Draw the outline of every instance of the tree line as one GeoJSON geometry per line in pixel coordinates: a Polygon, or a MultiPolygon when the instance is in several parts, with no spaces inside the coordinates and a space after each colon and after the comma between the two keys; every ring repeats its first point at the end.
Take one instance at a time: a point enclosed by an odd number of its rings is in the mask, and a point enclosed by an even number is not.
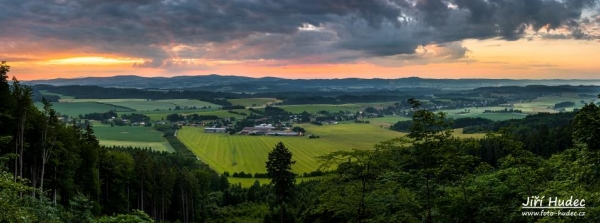
{"type": "Polygon", "coordinates": [[[152,90],[128,88],[107,88],[96,86],[59,86],[37,85],[33,87],[38,91],[45,90],[64,95],[69,95],[76,98],[97,99],[105,99],[138,98],[150,100],[173,99],[195,99],[204,101],[223,106],[230,106],[233,104],[222,98],[240,98],[245,96],[239,94],[220,92],[199,91],[179,90],[152,90]]]}

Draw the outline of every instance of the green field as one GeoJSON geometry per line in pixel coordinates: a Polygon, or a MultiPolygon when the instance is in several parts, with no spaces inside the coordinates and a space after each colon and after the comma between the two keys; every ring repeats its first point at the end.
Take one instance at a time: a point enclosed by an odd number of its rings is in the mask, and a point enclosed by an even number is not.
{"type": "Polygon", "coordinates": [[[176,106],[184,107],[186,106],[191,107],[196,106],[198,109],[204,107],[204,106],[212,108],[217,108],[221,107],[221,106],[207,102],[202,101],[198,100],[182,99],[171,99],[167,100],[159,100],[145,101],[147,100],[139,101],[122,101],[109,103],[115,105],[127,107],[134,109],[137,111],[143,111],[166,110],[170,110],[168,109],[174,110],[176,106]]]}
{"type": "Polygon", "coordinates": [[[584,105],[580,101],[582,100],[587,103],[591,102],[591,100],[596,98],[589,97],[591,98],[582,98],[577,95],[567,94],[562,94],[559,96],[550,96],[540,97],[535,99],[530,102],[516,103],[514,105],[516,109],[524,110],[523,112],[535,113],[544,112],[549,112],[553,113],[558,111],[553,109],[554,105],[561,102],[570,101],[575,103],[575,106],[566,107],[565,110],[570,111],[576,108],[580,108],[584,105]]]}
{"type": "MultiPolygon", "coordinates": [[[[96,113],[101,113],[106,112],[111,110],[127,112],[132,112],[133,110],[123,108],[114,106],[107,104],[92,102],[54,102],[52,104],[54,109],[60,114],[65,115],[76,117],[81,114],[96,113]]],[[[39,108],[43,107],[39,101],[34,104],[39,108]]]]}
{"type": "Polygon", "coordinates": [[[304,111],[314,114],[322,110],[330,112],[348,111],[354,113],[363,110],[368,107],[372,107],[380,109],[390,106],[394,104],[394,102],[379,102],[375,103],[363,103],[341,104],[337,105],[331,104],[318,104],[296,105],[289,105],[277,106],[289,112],[296,113],[301,113],[304,111]]]}
{"type": "MultiPolygon", "coordinates": [[[[228,177],[228,182],[231,184],[241,184],[242,187],[248,187],[252,186],[255,182],[257,179],[259,182],[259,184],[263,185],[268,184],[270,183],[270,179],[264,178],[246,178],[228,177]]],[[[297,177],[296,180],[296,184],[301,183],[304,181],[318,180],[320,178],[318,177],[305,177],[307,178],[301,177],[297,177]]]]}
{"type": "MultiPolygon", "coordinates": [[[[293,159],[298,162],[293,166],[293,171],[300,174],[316,170],[319,166],[316,157],[340,150],[363,149],[372,149],[374,145],[382,141],[404,136],[406,134],[373,125],[349,123],[343,124],[318,126],[307,124],[298,126],[304,127],[308,134],[316,134],[322,138],[312,139],[305,137],[250,136],[208,133],[203,133],[203,128],[195,127],[185,127],[177,132],[177,136],[190,150],[217,172],[229,171],[230,173],[243,171],[247,173],[266,173],[265,164],[268,154],[277,143],[281,141],[288,147],[293,154],[293,159]]],[[[481,137],[481,134],[467,135],[457,134],[458,136],[471,137],[481,137]]]]}
{"type": "Polygon", "coordinates": [[[529,114],[521,113],[483,113],[475,116],[473,117],[479,117],[488,119],[496,121],[499,121],[513,119],[520,119],[524,118],[529,114]]]}
{"type": "Polygon", "coordinates": [[[168,111],[169,109],[174,110],[176,106],[184,107],[186,106],[191,107],[196,106],[197,108],[201,108],[205,106],[213,108],[219,108],[222,106],[211,103],[198,100],[186,99],[180,99],[158,100],[136,99],[61,99],[61,101],[66,102],[96,102],[110,104],[130,108],[137,111],[147,111],[164,110],[168,111]]]}
{"type": "Polygon", "coordinates": [[[319,165],[315,157],[323,155],[339,150],[349,150],[353,148],[364,149],[370,149],[377,142],[397,137],[403,136],[404,134],[366,124],[342,124],[326,126],[304,126],[308,132],[320,135],[323,138],[315,139],[308,139],[308,137],[286,137],[264,136],[231,135],[225,134],[204,133],[203,128],[185,127],[178,131],[177,137],[203,161],[218,172],[228,171],[232,173],[243,171],[253,173],[266,173],[265,164],[267,155],[278,142],[282,141],[292,152],[297,163],[293,166],[293,170],[299,174],[316,170],[319,165]],[[365,128],[377,132],[376,137],[366,137],[360,130],[365,128]],[[333,135],[333,131],[339,131],[333,135]]]}
{"type": "Polygon", "coordinates": [[[62,99],[61,97],[60,101],[63,102],[93,102],[106,103],[125,102],[135,102],[146,101],[146,99],[73,99],[75,98],[67,99],[62,99]]]}
{"type": "Polygon", "coordinates": [[[157,131],[150,127],[132,126],[116,126],[112,127],[107,125],[95,124],[93,126],[95,134],[101,145],[112,146],[122,146],[145,147],[149,147],[157,151],[163,151],[174,152],[174,150],[163,136],[162,132],[157,131]]]}
{"type": "Polygon", "coordinates": [[[395,116],[384,116],[386,117],[372,118],[367,118],[363,120],[367,120],[371,123],[370,124],[378,126],[388,127],[400,121],[405,121],[413,119],[411,117],[395,116]]]}
{"type": "Polygon", "coordinates": [[[557,110],[553,109],[554,105],[561,102],[570,101],[574,102],[575,106],[566,107],[565,111],[572,111],[576,108],[580,108],[584,105],[580,101],[582,100],[589,103],[593,98],[581,98],[573,94],[560,94],[562,95],[540,97],[530,101],[521,101],[513,103],[514,109],[521,110],[523,113],[482,113],[486,110],[503,110],[507,107],[498,106],[490,107],[481,107],[477,108],[473,107],[467,108],[471,111],[466,114],[456,114],[459,112],[464,111],[464,109],[458,109],[442,110],[451,118],[476,117],[487,118],[493,120],[521,119],[530,114],[536,114],[541,112],[554,113],[560,112],[557,110]]]}
{"type": "Polygon", "coordinates": [[[521,113],[484,113],[485,110],[504,110],[506,107],[495,106],[493,107],[473,107],[465,108],[470,110],[470,113],[460,114],[458,112],[465,111],[465,109],[454,109],[442,110],[442,112],[446,113],[447,117],[456,119],[461,118],[477,118],[477,117],[490,119],[495,121],[511,119],[519,119],[523,118],[529,114],[524,111],[521,113]]]}
{"type": "Polygon", "coordinates": [[[336,112],[343,111],[348,111],[352,113],[355,113],[364,109],[366,107],[359,105],[354,104],[336,105],[316,104],[314,105],[294,105],[278,106],[281,108],[285,110],[286,111],[297,114],[305,111],[312,114],[315,114],[320,111],[336,112]]]}
{"type": "Polygon", "coordinates": [[[247,98],[245,99],[228,99],[228,101],[234,105],[239,105],[247,107],[257,107],[264,106],[268,104],[281,102],[283,100],[279,100],[275,98],[247,98]]]}
{"type": "Polygon", "coordinates": [[[110,104],[112,104],[131,108],[137,111],[145,111],[164,110],[170,110],[168,109],[174,110],[176,106],[176,105],[168,101],[126,101],[122,102],[114,102],[110,104]]]}
{"type": "MultiPolygon", "coordinates": [[[[218,110],[214,109],[202,109],[190,110],[168,111],[149,111],[135,112],[140,113],[149,116],[152,121],[160,121],[166,119],[167,115],[175,113],[185,115],[190,115],[194,114],[203,115],[214,115],[222,118],[229,117],[233,117],[237,119],[245,117],[237,114],[230,113],[226,110],[218,110]]],[[[245,109],[235,109],[232,111],[236,111],[241,113],[245,113],[249,115],[251,112],[245,109]]],[[[132,113],[130,112],[120,112],[118,115],[132,113]]]]}
{"type": "Polygon", "coordinates": [[[60,94],[49,92],[47,90],[43,90],[39,92],[43,95],[54,95],[59,97],[60,98],[59,100],[65,99],[66,100],[75,98],[71,96],[68,96],[60,94]]]}

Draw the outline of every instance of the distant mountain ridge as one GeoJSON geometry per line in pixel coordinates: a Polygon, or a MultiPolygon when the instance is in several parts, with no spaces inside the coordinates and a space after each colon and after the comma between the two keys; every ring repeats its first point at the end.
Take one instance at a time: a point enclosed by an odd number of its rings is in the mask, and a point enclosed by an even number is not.
{"type": "Polygon", "coordinates": [[[271,80],[276,80],[279,78],[253,78],[241,76],[226,76],[211,74],[212,75],[194,76],[157,77],[145,77],[133,75],[124,75],[108,77],[95,77],[73,78],[61,78],[45,80],[40,80],[24,81],[24,83],[35,85],[38,84],[45,84],[58,86],[71,85],[94,85],[108,87],[123,87],[146,88],[155,88],[172,83],[179,85],[183,82],[189,85],[196,86],[204,86],[217,84],[236,83],[240,83],[249,81],[262,80],[268,81],[271,80]],[[186,83],[191,81],[195,83],[186,83]]]}
{"type": "Polygon", "coordinates": [[[600,80],[565,80],[559,79],[537,80],[493,79],[430,79],[415,77],[411,77],[392,79],[375,78],[371,79],[354,78],[332,79],[290,79],[271,77],[256,78],[241,76],[228,76],[212,74],[210,75],[163,77],[144,77],[132,75],[127,75],[108,77],[62,78],[43,80],[23,81],[23,83],[31,85],[52,85],[56,86],[79,85],[89,85],[107,87],[154,89],[177,89],[232,92],[268,92],[291,91],[353,91],[376,90],[394,90],[419,87],[438,89],[472,89],[480,87],[511,86],[544,85],[600,85],[600,80]]]}

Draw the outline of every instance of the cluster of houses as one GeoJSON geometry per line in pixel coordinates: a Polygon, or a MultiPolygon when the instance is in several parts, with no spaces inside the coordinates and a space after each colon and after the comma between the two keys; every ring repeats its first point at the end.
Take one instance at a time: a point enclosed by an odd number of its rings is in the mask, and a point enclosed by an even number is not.
{"type": "MultiPolygon", "coordinates": [[[[303,134],[299,132],[276,130],[276,127],[272,126],[272,124],[263,124],[252,127],[248,127],[242,128],[244,129],[238,133],[241,135],[259,135],[280,136],[299,136],[303,135],[303,134]]],[[[216,128],[208,127],[204,129],[205,134],[206,133],[225,133],[227,132],[227,128],[216,128]]]]}
{"type": "Polygon", "coordinates": [[[227,132],[227,128],[220,128],[206,127],[204,130],[205,133],[225,133],[227,132]]]}
{"type": "Polygon", "coordinates": [[[262,124],[254,127],[246,127],[241,131],[238,133],[241,135],[261,135],[282,136],[297,136],[302,135],[302,134],[298,132],[288,131],[284,131],[278,130],[270,124],[262,124]]]}

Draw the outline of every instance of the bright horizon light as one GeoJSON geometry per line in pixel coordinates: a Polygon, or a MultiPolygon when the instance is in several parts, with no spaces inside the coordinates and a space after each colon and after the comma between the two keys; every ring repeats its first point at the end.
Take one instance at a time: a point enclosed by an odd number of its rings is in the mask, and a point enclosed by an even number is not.
{"type": "Polygon", "coordinates": [[[117,64],[138,63],[145,62],[141,59],[123,58],[117,58],[97,57],[74,57],[70,58],[60,59],[55,59],[45,62],[50,65],[102,65],[117,64]]]}

